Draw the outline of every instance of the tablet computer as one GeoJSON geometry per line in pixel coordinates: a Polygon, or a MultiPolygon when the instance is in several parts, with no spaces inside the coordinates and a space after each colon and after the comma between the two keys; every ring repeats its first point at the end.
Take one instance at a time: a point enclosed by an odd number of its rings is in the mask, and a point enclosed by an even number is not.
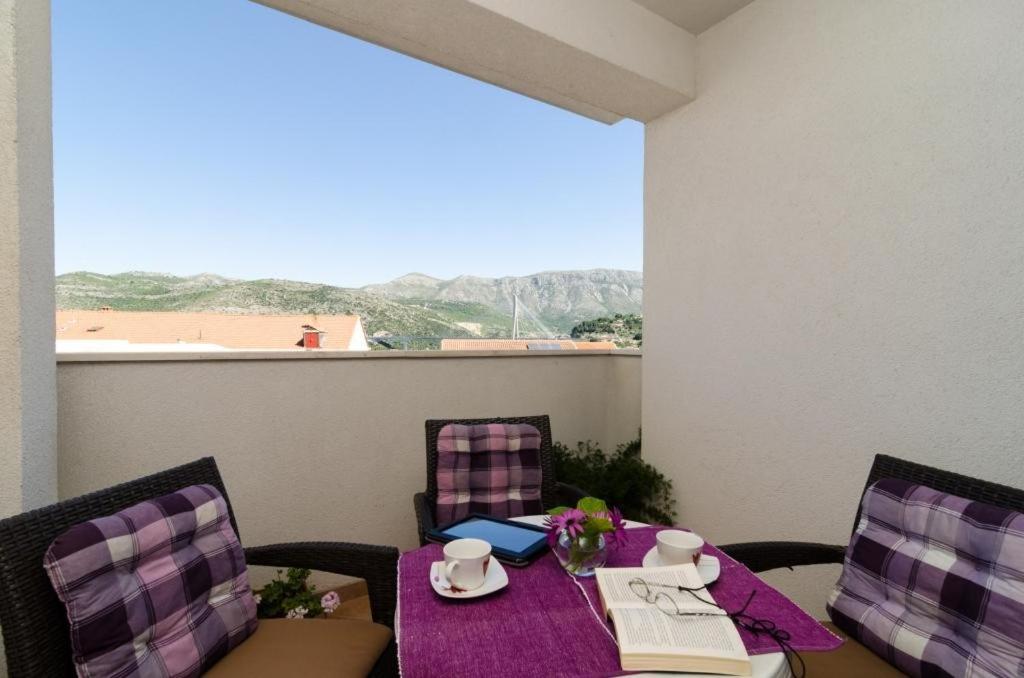
{"type": "Polygon", "coordinates": [[[524,566],[547,549],[547,530],[541,527],[498,518],[484,514],[471,514],[470,516],[442,527],[435,528],[427,533],[427,540],[443,544],[459,538],[477,538],[488,542],[492,547],[492,554],[502,562],[516,566],[524,566]]]}

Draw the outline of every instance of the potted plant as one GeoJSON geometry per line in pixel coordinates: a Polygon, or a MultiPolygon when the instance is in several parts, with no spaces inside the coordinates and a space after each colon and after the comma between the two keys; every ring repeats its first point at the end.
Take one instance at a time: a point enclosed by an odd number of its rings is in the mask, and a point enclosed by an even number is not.
{"type": "Polygon", "coordinates": [[[262,618],[287,618],[291,619],[310,618],[331,614],[341,603],[339,595],[333,590],[321,596],[317,595],[315,586],[306,582],[312,571],[305,568],[289,568],[282,579],[282,570],[278,570],[274,579],[253,595],[257,604],[257,617],[262,618]]]}
{"type": "Polygon", "coordinates": [[[548,530],[548,542],[563,568],[574,576],[585,577],[592,576],[596,568],[603,566],[607,560],[609,545],[625,543],[626,537],[622,515],[618,509],[609,509],[603,500],[592,497],[585,497],[579,501],[575,508],[562,506],[550,510],[546,519],[548,530]]]}
{"type": "Polygon", "coordinates": [[[603,498],[609,503],[617,507],[630,519],[650,524],[673,525],[676,515],[672,481],[641,457],[641,440],[639,436],[635,439],[620,445],[611,453],[605,452],[597,443],[590,441],[581,442],[573,449],[561,443],[555,443],[553,448],[556,477],[560,480],[585,489],[592,494],[603,498]]]}

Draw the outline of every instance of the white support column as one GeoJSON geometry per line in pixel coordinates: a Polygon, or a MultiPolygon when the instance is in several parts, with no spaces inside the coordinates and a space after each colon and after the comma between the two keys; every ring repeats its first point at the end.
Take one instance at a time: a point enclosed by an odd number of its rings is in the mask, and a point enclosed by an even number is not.
{"type": "Polygon", "coordinates": [[[48,0],[0,0],[0,517],[50,503],[57,498],[56,413],[56,371],[54,349],[54,287],[50,35],[50,4],[48,0]]]}
{"type": "Polygon", "coordinates": [[[692,34],[629,0],[327,0],[254,0],[296,16],[609,124],[626,117],[646,122],[692,101],[695,96],[696,39],[692,34]]]}

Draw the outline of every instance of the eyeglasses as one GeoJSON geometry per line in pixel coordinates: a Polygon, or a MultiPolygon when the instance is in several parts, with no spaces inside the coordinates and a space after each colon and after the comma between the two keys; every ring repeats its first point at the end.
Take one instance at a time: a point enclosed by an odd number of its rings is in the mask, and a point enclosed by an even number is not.
{"type": "Polygon", "coordinates": [[[706,587],[690,588],[679,585],[670,585],[656,582],[652,582],[639,578],[635,578],[629,581],[629,586],[632,592],[647,603],[654,604],[661,611],[671,616],[727,616],[727,611],[712,600],[705,599],[697,594],[701,591],[706,591],[706,587]],[[701,603],[717,608],[721,612],[699,611],[684,611],[675,598],[664,591],[653,590],[658,588],[667,589],[687,593],[701,603]]]}
{"type": "Polygon", "coordinates": [[[677,618],[684,617],[727,616],[738,626],[754,634],[766,634],[776,642],[784,654],[792,674],[797,678],[805,678],[806,670],[804,661],[798,652],[790,646],[791,635],[783,629],[778,628],[772,620],[756,618],[746,612],[757,592],[753,590],[738,612],[730,613],[711,599],[697,594],[708,589],[704,586],[696,588],[652,582],[639,578],[635,578],[629,581],[630,590],[645,602],[655,605],[657,609],[669,616],[677,618]],[[680,601],[665,591],[660,588],[688,594],[700,602],[717,609],[717,611],[692,611],[680,606],[680,601]]]}

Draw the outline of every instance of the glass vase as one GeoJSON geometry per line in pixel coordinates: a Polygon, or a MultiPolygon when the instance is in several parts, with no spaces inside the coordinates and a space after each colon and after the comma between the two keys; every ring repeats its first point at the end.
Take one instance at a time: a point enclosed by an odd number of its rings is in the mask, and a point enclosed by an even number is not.
{"type": "Polygon", "coordinates": [[[567,532],[562,532],[553,550],[559,562],[565,570],[577,577],[589,577],[595,575],[595,569],[604,566],[608,557],[607,543],[603,535],[598,535],[596,540],[583,537],[570,538],[567,532]]]}

